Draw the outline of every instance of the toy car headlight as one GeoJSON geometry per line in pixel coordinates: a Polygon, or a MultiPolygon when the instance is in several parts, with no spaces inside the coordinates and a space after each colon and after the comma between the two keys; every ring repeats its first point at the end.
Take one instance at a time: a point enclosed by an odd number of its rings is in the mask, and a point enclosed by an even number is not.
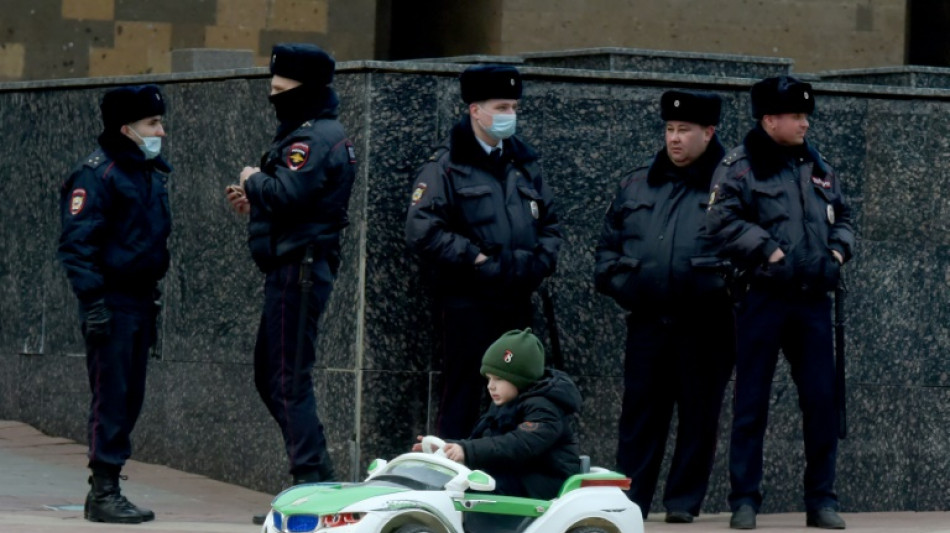
{"type": "MultiPolygon", "coordinates": [[[[286,517],[286,524],[285,528],[280,530],[289,533],[306,533],[314,531],[320,523],[319,517],[314,515],[292,515],[286,517]]],[[[277,524],[276,517],[275,518],[275,525],[277,524]]]]}

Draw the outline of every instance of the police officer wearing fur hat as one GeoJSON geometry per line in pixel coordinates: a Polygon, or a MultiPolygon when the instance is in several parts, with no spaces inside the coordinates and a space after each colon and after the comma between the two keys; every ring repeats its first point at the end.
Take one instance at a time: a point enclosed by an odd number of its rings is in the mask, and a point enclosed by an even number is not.
{"type": "Polygon", "coordinates": [[[699,512],[706,493],[715,450],[720,407],[734,358],[733,314],[723,275],[726,265],[717,255],[717,248],[704,233],[705,211],[712,174],[725,152],[715,132],[721,113],[721,97],[711,93],[669,90],[660,97],[661,117],[665,122],[665,148],[622,180],[616,196],[607,211],[596,251],[595,287],[615,300],[628,314],[623,396],[617,456],[618,467],[632,480],[628,496],[648,515],[661,466],[674,405],[678,414],[676,445],[663,496],[667,522],[690,523],[699,512]]]}
{"type": "Polygon", "coordinates": [[[331,56],[314,44],[278,44],[272,49],[270,96],[279,123],[272,145],[262,157],[260,167],[246,167],[241,171],[238,185],[229,186],[226,195],[236,211],[249,214],[249,246],[252,257],[265,275],[264,302],[254,353],[255,384],[261,398],[281,430],[294,484],[331,480],[335,477],[323,427],[318,417],[311,374],[314,364],[318,321],[326,307],[339,266],[341,233],[348,224],[347,208],[356,172],[356,154],[338,118],[339,100],[330,85],[336,64],[331,56]]]}
{"type": "Polygon", "coordinates": [[[478,373],[481,357],[487,347],[505,331],[529,327],[533,314],[531,295],[555,269],[562,237],[553,203],[553,196],[543,179],[536,152],[515,134],[522,81],[517,68],[498,65],[481,65],[468,68],[460,75],[461,95],[469,111],[452,129],[448,137],[417,173],[406,222],[406,238],[409,247],[432,271],[442,324],[442,366],[443,388],[436,431],[445,438],[467,437],[479,416],[483,388],[478,373]]]}
{"type": "Polygon", "coordinates": [[[811,86],[787,75],[758,81],[751,89],[752,110],[757,123],[740,145],[730,151],[716,171],[707,219],[708,230],[722,246],[722,253],[744,271],[748,288],[741,300],[737,323],[737,347],[735,405],[730,450],[732,529],[753,529],[762,499],[763,449],[771,386],[780,348],[789,363],[802,410],[805,455],[804,496],[808,526],[842,530],[846,525],[837,513],[838,503],[834,489],[839,420],[835,403],[834,364],[830,293],[838,283],[841,266],[851,258],[855,240],[850,210],[843,197],[839,178],[825,159],[805,140],[816,99],[811,86]]]}
{"type": "Polygon", "coordinates": [[[157,85],[144,85],[112,89],[103,96],[100,106],[104,128],[98,139],[99,148],[81,161],[62,185],[60,206],[62,231],[57,255],[78,298],[92,398],[88,423],[90,489],[84,506],[85,519],[96,522],[138,523],[154,519],[154,512],[133,505],[120,493],[119,474],[132,451],[131,435],[144,401],[148,352],[156,340],[158,284],[169,267],[169,252],[166,244],[172,225],[165,181],[171,168],[160,154],[164,128],[165,100],[157,85]]]}

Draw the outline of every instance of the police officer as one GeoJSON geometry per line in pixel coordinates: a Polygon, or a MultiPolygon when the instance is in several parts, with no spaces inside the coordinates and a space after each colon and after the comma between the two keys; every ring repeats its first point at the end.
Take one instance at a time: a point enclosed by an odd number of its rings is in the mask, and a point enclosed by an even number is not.
{"type": "Polygon", "coordinates": [[[851,212],[842,195],[840,180],[828,163],[805,139],[816,98],[810,85],[787,75],[761,80],[751,88],[752,111],[757,123],[739,146],[731,150],[716,171],[707,222],[708,229],[722,245],[722,252],[744,271],[748,286],[737,320],[737,348],[735,406],[730,451],[732,529],[754,529],[761,500],[763,447],[771,385],[780,348],[789,362],[803,416],[805,455],[804,496],[808,526],[843,530],[845,523],[837,513],[838,504],[834,489],[838,423],[835,401],[833,344],[830,294],[839,280],[841,266],[851,258],[854,241],[851,212]]]}
{"type": "Polygon", "coordinates": [[[265,300],[254,352],[255,385],[262,399],[281,430],[294,484],[323,481],[335,477],[323,429],[317,414],[311,374],[314,363],[318,321],[327,304],[340,261],[340,237],[348,223],[347,210],[356,171],[354,149],[338,119],[339,99],[330,85],[336,65],[331,55],[312,44],[279,44],[273,47],[270,65],[272,76],[270,96],[279,124],[271,148],[262,158],[260,167],[245,167],[240,174],[240,184],[229,186],[226,195],[236,211],[249,214],[249,246],[252,257],[265,276],[265,300]]]}
{"type": "Polygon", "coordinates": [[[514,134],[523,84],[518,70],[510,66],[484,65],[467,68],[460,76],[461,96],[470,111],[452,129],[448,137],[418,172],[406,221],[407,246],[433,269],[443,328],[442,359],[443,390],[436,433],[445,438],[467,438],[479,416],[483,384],[479,371],[481,358],[488,346],[506,331],[530,327],[533,313],[530,297],[544,279],[553,274],[562,237],[553,205],[553,195],[543,180],[536,152],[514,134]]]}
{"type": "Polygon", "coordinates": [[[722,274],[726,268],[711,240],[704,234],[705,210],[712,174],[725,152],[716,133],[722,102],[716,94],[673,90],[664,93],[659,103],[665,126],[665,148],[622,180],[617,194],[607,212],[596,252],[595,287],[629,311],[624,374],[624,396],[619,425],[618,466],[632,480],[629,496],[647,517],[653,499],[674,406],[678,413],[676,445],[663,496],[667,523],[690,523],[699,513],[707,488],[716,446],[719,410],[734,358],[733,311],[722,274]]]}
{"type": "Polygon", "coordinates": [[[79,302],[89,381],[92,394],[88,424],[90,491],[85,502],[84,517],[93,522],[138,523],[154,519],[154,512],[135,506],[120,493],[119,473],[132,451],[130,436],[143,405],[149,348],[156,342],[157,286],[169,267],[169,254],[166,244],[172,226],[165,180],[172,167],[160,156],[165,108],[164,97],[156,85],[121,87],[105,93],[100,106],[104,128],[98,139],[99,148],[79,163],[63,184],[60,204],[62,228],[58,255],[79,302]]]}

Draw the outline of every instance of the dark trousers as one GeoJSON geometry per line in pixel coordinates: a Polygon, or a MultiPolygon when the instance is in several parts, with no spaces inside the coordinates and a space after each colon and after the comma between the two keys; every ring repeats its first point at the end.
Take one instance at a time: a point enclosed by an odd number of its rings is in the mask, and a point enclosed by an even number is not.
{"type": "Polygon", "coordinates": [[[318,260],[314,263],[311,277],[313,284],[308,303],[305,339],[302,346],[299,373],[295,384],[295,361],[298,343],[298,328],[301,306],[300,264],[285,265],[268,272],[265,281],[265,302],[257,337],[254,360],[255,382],[258,393],[282,432],[291,473],[294,477],[309,476],[316,473],[325,478],[332,474],[323,427],[318,417],[311,373],[315,362],[315,348],[318,320],[327,303],[332,286],[332,277],[326,264],[318,260]]]}
{"type": "Polygon", "coordinates": [[[436,430],[439,437],[450,439],[468,439],[480,415],[487,382],[480,374],[481,360],[487,348],[505,332],[515,329],[523,329],[531,325],[533,313],[530,297],[513,297],[502,302],[460,301],[444,302],[442,308],[442,375],[443,385],[436,430]]]}
{"type": "Polygon", "coordinates": [[[663,316],[659,314],[629,317],[624,376],[624,394],[620,421],[617,460],[619,469],[631,479],[629,498],[640,507],[645,518],[650,509],[665,449],[674,406],[678,417],[675,448],[662,501],[668,511],[683,511],[698,515],[707,490],[717,442],[718,422],[725,386],[729,379],[734,359],[735,332],[732,307],[724,296],[721,301],[702,310],[691,308],[683,314],[663,316]]]}
{"type": "Polygon", "coordinates": [[[154,328],[154,317],[151,299],[138,302],[124,302],[121,307],[110,301],[111,319],[111,333],[108,338],[96,344],[86,342],[86,363],[92,398],[90,406],[87,435],[89,446],[89,468],[120,469],[131,455],[132,446],[130,436],[140,414],[144,401],[148,352],[151,345],[154,328]]]}
{"type": "Polygon", "coordinates": [[[730,448],[730,470],[731,490],[729,501],[733,510],[744,504],[750,504],[758,511],[762,500],[760,485],[763,477],[763,443],[767,423],[770,391],[780,348],[790,365],[792,377],[797,387],[800,408],[802,412],[805,455],[804,495],[807,509],[812,510],[828,506],[837,508],[837,498],[834,491],[838,422],[835,400],[831,299],[827,294],[793,293],[776,293],[753,289],[747,295],[738,319],[735,407],[730,448]]]}

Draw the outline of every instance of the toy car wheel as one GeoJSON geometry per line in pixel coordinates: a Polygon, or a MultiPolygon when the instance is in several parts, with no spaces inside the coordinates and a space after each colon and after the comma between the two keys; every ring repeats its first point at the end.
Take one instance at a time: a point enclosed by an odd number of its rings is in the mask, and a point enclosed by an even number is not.
{"type": "Polygon", "coordinates": [[[571,529],[568,533],[608,533],[604,529],[597,527],[584,526],[580,527],[571,529]]]}
{"type": "Polygon", "coordinates": [[[394,533],[437,533],[431,527],[421,524],[417,524],[409,523],[411,524],[406,524],[398,528],[394,533]]]}

